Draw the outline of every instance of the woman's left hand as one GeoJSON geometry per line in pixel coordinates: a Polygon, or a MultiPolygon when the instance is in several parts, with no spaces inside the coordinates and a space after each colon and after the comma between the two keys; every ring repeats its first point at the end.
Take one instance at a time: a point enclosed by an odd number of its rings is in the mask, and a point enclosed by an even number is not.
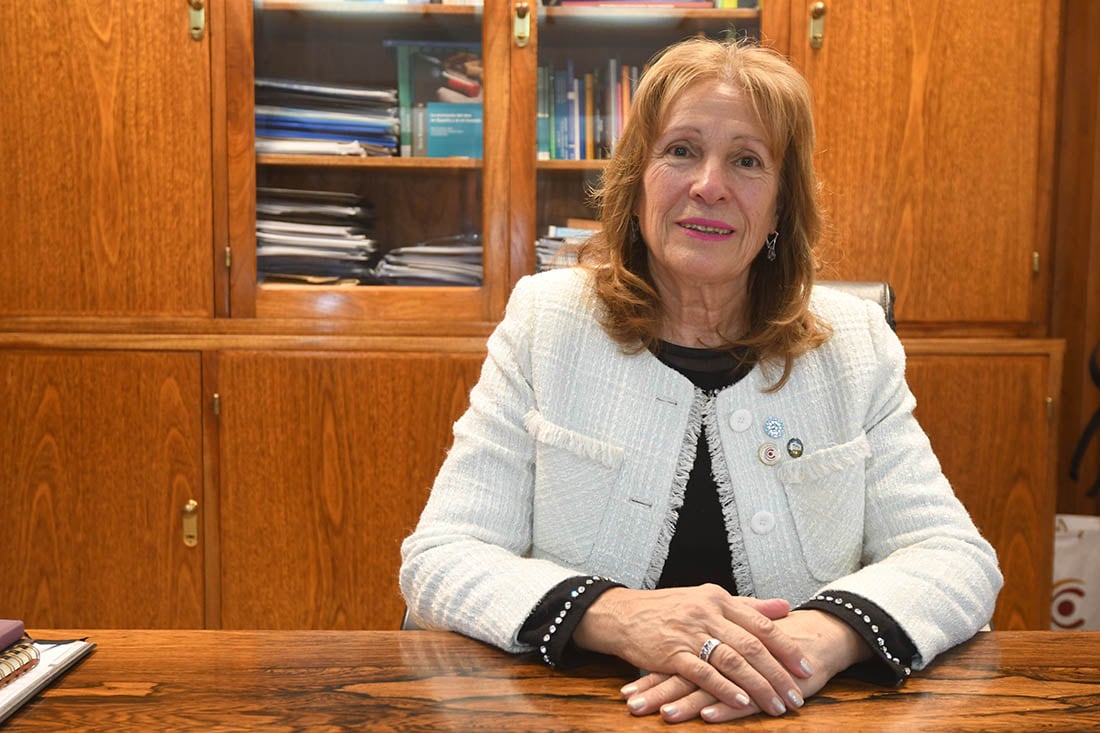
{"type": "MultiPolygon", "coordinates": [[[[854,664],[871,656],[871,651],[851,627],[831,614],[814,610],[801,610],[773,622],[801,645],[814,672],[810,677],[796,680],[804,699],[814,695],[835,675],[854,664]]],[[[720,702],[713,696],[679,675],[651,673],[624,687],[622,693],[633,715],[647,715],[659,710],[665,721],[672,723],[700,717],[709,722],[721,722],[746,717],[761,711],[755,704],[742,708],[735,708],[720,702]]]]}

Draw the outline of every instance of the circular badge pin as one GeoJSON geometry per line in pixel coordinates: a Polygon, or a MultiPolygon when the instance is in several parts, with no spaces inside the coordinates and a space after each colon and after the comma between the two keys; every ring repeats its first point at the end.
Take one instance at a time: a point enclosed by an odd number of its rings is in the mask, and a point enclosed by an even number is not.
{"type": "Polygon", "coordinates": [[[764,423],[764,430],[767,435],[775,440],[783,436],[784,430],[784,423],[779,417],[768,417],[764,423]]]}
{"type": "Polygon", "coordinates": [[[804,446],[801,440],[797,438],[791,438],[787,444],[787,453],[793,458],[798,458],[803,454],[804,446]]]}
{"type": "Polygon", "coordinates": [[[766,442],[761,445],[758,451],[759,460],[765,465],[772,466],[779,462],[780,458],[780,453],[779,449],[774,443],[766,442]]]}

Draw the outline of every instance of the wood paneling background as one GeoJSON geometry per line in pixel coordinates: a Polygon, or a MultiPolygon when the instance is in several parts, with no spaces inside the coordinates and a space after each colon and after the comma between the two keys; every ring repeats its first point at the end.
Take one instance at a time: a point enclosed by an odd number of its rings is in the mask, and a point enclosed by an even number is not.
{"type": "Polygon", "coordinates": [[[0,249],[0,273],[11,286],[0,287],[0,315],[171,315],[208,316],[213,314],[210,50],[208,42],[190,39],[185,4],[109,2],[0,2],[0,53],[2,112],[0,116],[0,213],[5,244],[0,249]]]}
{"type": "Polygon", "coordinates": [[[1054,525],[1048,520],[1054,512],[1055,497],[1050,491],[1053,467],[1050,422],[1043,396],[1054,394],[1060,369],[1061,349],[1059,342],[1028,340],[989,340],[964,343],[907,341],[907,377],[917,400],[916,416],[927,433],[947,477],[983,535],[995,545],[1005,581],[992,623],[995,629],[1050,628],[1050,605],[1035,600],[1050,598],[1054,525]],[[1017,399],[1016,395],[1033,395],[1030,401],[1017,399]]]}
{"type": "Polygon", "coordinates": [[[3,526],[4,552],[0,568],[0,618],[22,618],[29,627],[201,628],[203,624],[203,548],[183,545],[181,510],[188,499],[202,500],[202,438],[199,354],[191,352],[4,351],[0,351],[0,401],[6,413],[0,423],[0,516],[12,519],[3,526]]]}
{"type": "Polygon", "coordinates": [[[468,393],[479,373],[483,354],[404,355],[391,353],[231,352],[220,355],[218,379],[221,397],[221,628],[397,628],[404,608],[397,586],[400,541],[412,531],[451,439],[451,426],[468,404],[468,393]]]}

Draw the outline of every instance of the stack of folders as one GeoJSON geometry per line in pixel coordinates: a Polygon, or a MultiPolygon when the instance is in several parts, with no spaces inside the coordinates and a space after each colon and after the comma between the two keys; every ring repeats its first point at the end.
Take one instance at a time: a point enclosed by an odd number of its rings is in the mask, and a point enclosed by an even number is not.
{"type": "Polygon", "coordinates": [[[354,285],[373,281],[373,269],[378,257],[376,242],[371,236],[374,210],[357,195],[343,192],[257,187],[256,233],[257,241],[257,274],[260,281],[334,285],[354,285]]]}
{"type": "Polygon", "coordinates": [[[275,78],[256,78],[255,85],[256,153],[379,156],[397,155],[399,126],[396,89],[315,83],[275,78]]]}
{"type": "Polygon", "coordinates": [[[481,286],[483,277],[482,248],[480,234],[474,233],[453,235],[427,240],[411,246],[394,248],[383,255],[375,271],[376,276],[381,284],[406,285],[467,286],[481,286]]]}
{"type": "Polygon", "coordinates": [[[0,619],[0,724],[23,705],[89,653],[95,645],[85,639],[75,639],[60,641],[33,639],[26,635],[23,621],[0,619]]]}

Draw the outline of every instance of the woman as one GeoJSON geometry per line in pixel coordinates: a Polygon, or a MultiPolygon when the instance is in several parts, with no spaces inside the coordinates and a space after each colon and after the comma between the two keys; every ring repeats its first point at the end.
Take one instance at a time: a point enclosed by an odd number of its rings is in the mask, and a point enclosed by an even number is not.
{"type": "Polygon", "coordinates": [[[631,713],[659,712],[669,723],[699,717],[715,723],[760,712],[781,716],[845,669],[894,684],[988,623],[1002,579],[993,552],[955,497],[912,413],[914,401],[904,381],[904,351],[876,305],[813,285],[821,221],[813,165],[813,129],[807,85],[785,60],[767,49],[695,38],[671,47],[652,62],[639,85],[627,125],[595,197],[604,227],[579,253],[580,266],[523,278],[513,292],[505,317],[490,339],[487,359],[416,531],[404,542],[400,585],[413,614],[428,625],[450,628],[515,652],[536,650],[549,665],[574,664],[593,652],[615,655],[651,673],[622,689],[631,713]]]}

